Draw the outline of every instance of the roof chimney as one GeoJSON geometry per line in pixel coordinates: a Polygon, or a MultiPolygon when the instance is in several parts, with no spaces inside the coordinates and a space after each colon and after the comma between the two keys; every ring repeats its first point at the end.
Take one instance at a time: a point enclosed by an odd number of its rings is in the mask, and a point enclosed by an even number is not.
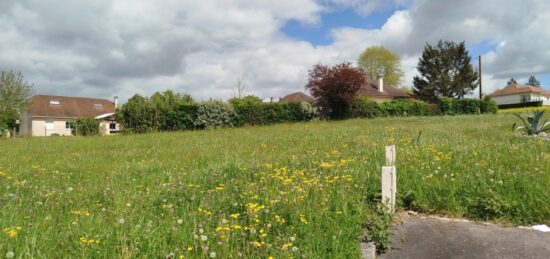
{"type": "Polygon", "coordinates": [[[384,92],[384,84],[383,77],[384,76],[380,75],[378,77],[378,90],[380,93],[384,92]]]}
{"type": "Polygon", "coordinates": [[[114,101],[115,109],[118,109],[119,107],[119,100],[118,96],[114,96],[114,101]]]}

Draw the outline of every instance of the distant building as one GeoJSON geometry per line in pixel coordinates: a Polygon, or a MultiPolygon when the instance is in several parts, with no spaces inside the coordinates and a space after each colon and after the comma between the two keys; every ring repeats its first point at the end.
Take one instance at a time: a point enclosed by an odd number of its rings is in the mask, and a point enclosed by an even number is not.
{"type": "Polygon", "coordinates": [[[316,101],[311,97],[302,92],[295,92],[284,97],[279,100],[281,102],[303,102],[312,104],[316,101]]]}
{"type": "MultiPolygon", "coordinates": [[[[384,85],[383,78],[381,78],[377,81],[373,81],[369,80],[364,83],[357,93],[357,97],[366,97],[370,99],[379,103],[389,101],[396,99],[410,99],[414,97],[412,95],[402,90],[390,85],[384,85]]],[[[301,92],[295,92],[284,97],[279,100],[282,102],[301,102],[314,103],[315,101],[313,98],[301,92]]]]}
{"type": "Polygon", "coordinates": [[[544,105],[550,105],[550,91],[544,89],[540,87],[533,86],[527,85],[509,85],[504,88],[497,90],[489,95],[498,105],[512,104],[516,104],[529,102],[542,101],[544,105]]]}
{"type": "Polygon", "coordinates": [[[385,85],[382,76],[377,80],[367,80],[360,89],[357,94],[357,96],[362,97],[366,97],[379,103],[389,101],[396,99],[410,99],[414,97],[412,95],[394,86],[390,85],[385,85]]]}
{"type": "Polygon", "coordinates": [[[74,126],[74,121],[79,118],[92,117],[100,121],[100,133],[106,135],[112,134],[120,131],[120,127],[114,118],[114,114],[118,105],[118,98],[115,97],[114,102],[109,100],[103,99],[43,95],[36,95],[29,99],[29,104],[27,109],[21,113],[20,135],[25,136],[49,136],[53,135],[66,136],[73,134],[74,126]]]}

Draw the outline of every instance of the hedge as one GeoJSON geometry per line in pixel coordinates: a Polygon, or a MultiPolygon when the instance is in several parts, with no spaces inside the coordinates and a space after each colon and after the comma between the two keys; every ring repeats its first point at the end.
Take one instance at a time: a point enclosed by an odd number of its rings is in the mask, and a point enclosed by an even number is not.
{"type": "Polygon", "coordinates": [[[440,99],[438,103],[434,104],[426,103],[422,101],[406,99],[407,100],[394,100],[382,103],[378,103],[366,98],[358,98],[354,100],[349,111],[348,118],[372,118],[384,116],[389,116],[393,117],[400,116],[423,116],[446,115],[467,114],[496,113],[498,108],[495,102],[488,97],[483,100],[473,99],[453,99],[444,97],[440,99]]]}
{"type": "MultiPolygon", "coordinates": [[[[135,95],[130,103],[124,105],[117,113],[117,119],[122,123],[124,132],[140,132],[174,130],[206,129],[211,128],[236,127],[248,125],[268,125],[278,123],[307,121],[320,117],[316,108],[310,104],[297,102],[282,103],[278,102],[264,103],[260,98],[252,96],[241,98],[232,98],[229,102],[217,101],[209,101],[197,103],[179,103],[162,110],[156,108],[145,98],[135,95]]],[[[353,101],[347,114],[346,118],[372,118],[388,116],[423,116],[488,113],[497,113],[498,107],[495,102],[488,97],[482,100],[474,99],[454,99],[443,97],[436,103],[432,104],[417,100],[408,99],[394,100],[382,103],[378,103],[367,98],[358,98],[353,101]]]]}
{"type": "Polygon", "coordinates": [[[528,102],[512,104],[506,104],[498,105],[499,110],[500,109],[515,108],[534,107],[539,107],[543,106],[543,101],[531,101],[533,102],[528,102]]]}
{"type": "Polygon", "coordinates": [[[237,114],[237,125],[243,126],[244,125],[267,125],[277,123],[307,121],[313,119],[315,116],[315,109],[310,105],[306,103],[295,102],[283,103],[252,103],[249,102],[245,103],[240,103],[234,106],[237,114]]]}

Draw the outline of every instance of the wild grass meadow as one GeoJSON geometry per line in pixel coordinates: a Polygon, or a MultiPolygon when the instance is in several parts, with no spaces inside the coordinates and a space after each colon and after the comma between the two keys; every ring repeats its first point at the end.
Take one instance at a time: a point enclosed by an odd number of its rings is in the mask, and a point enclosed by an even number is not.
{"type": "Polygon", "coordinates": [[[550,223],[550,142],[534,138],[516,137],[510,129],[516,117],[509,114],[474,116],[390,118],[328,122],[315,122],[246,128],[104,137],[66,137],[32,138],[0,141],[0,256],[51,258],[236,258],[359,258],[359,240],[374,239],[382,248],[387,240],[388,216],[378,210],[380,195],[380,168],[384,162],[384,145],[397,145],[398,208],[467,218],[498,221],[510,224],[550,223]]]}

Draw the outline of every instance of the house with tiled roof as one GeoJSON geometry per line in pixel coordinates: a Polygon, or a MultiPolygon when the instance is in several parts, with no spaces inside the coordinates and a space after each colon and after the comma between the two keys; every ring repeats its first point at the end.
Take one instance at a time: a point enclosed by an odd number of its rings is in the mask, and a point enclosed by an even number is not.
{"type": "MultiPolygon", "coordinates": [[[[360,88],[357,93],[357,97],[365,97],[370,99],[379,103],[389,101],[396,99],[410,99],[414,97],[412,95],[394,86],[385,84],[382,77],[377,80],[367,80],[360,88]]],[[[311,97],[301,92],[295,92],[284,97],[280,99],[280,102],[302,102],[313,103],[316,101],[311,97]]]]}
{"type": "Polygon", "coordinates": [[[359,90],[357,94],[358,97],[366,97],[379,103],[389,101],[396,99],[412,99],[413,97],[412,95],[392,85],[384,84],[384,80],[381,76],[378,80],[367,80],[362,86],[359,90]]]}
{"type": "Polygon", "coordinates": [[[120,128],[119,124],[115,121],[114,114],[118,105],[118,99],[116,96],[113,101],[103,99],[61,96],[43,95],[35,95],[29,99],[27,109],[21,112],[20,134],[23,136],[51,136],[53,135],[66,136],[72,135],[74,130],[74,122],[79,118],[94,118],[100,121],[100,133],[107,135],[118,132],[120,128]]]}
{"type": "Polygon", "coordinates": [[[516,104],[523,103],[541,101],[543,102],[543,105],[550,105],[550,91],[544,89],[540,87],[528,85],[509,85],[504,88],[497,90],[489,95],[498,105],[516,104]]]}
{"type": "Polygon", "coordinates": [[[302,92],[297,92],[293,93],[281,98],[279,101],[282,102],[301,102],[310,103],[310,104],[315,102],[315,100],[311,97],[302,92]]]}

